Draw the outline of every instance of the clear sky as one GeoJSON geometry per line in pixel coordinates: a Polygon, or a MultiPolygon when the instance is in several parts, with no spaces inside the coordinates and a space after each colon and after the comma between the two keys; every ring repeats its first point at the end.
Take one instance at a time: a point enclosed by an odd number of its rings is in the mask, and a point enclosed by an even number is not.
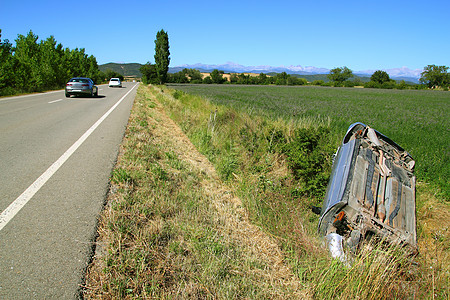
{"type": "Polygon", "coordinates": [[[167,1],[110,0],[90,1],[58,1],[0,0],[0,27],[3,39],[9,39],[13,44],[19,33],[25,35],[31,30],[43,40],[51,35],[66,48],[86,48],[87,54],[96,56],[99,65],[110,62],[125,63],[139,63],[154,62],[154,40],[158,31],[164,29],[169,35],[171,66],[200,63],[209,64],[221,64],[232,62],[247,66],[269,65],[274,66],[287,66],[296,65],[329,68],[346,66],[355,71],[407,67],[411,69],[420,69],[429,64],[450,66],[450,0],[310,0],[306,1],[260,0],[221,0],[197,1],[193,0],[167,1]]]}

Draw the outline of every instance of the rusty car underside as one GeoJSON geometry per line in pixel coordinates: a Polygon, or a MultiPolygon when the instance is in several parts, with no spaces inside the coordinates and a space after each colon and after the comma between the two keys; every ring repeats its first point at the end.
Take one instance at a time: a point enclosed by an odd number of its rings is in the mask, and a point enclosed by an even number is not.
{"type": "Polygon", "coordinates": [[[407,152],[387,137],[366,125],[361,123],[355,123],[350,126],[335,157],[332,171],[321,213],[319,224],[319,233],[328,239],[333,256],[342,257],[342,248],[348,248],[355,253],[362,241],[375,237],[390,244],[404,245],[410,248],[412,252],[417,252],[415,202],[415,177],[413,173],[415,162],[407,152]]]}

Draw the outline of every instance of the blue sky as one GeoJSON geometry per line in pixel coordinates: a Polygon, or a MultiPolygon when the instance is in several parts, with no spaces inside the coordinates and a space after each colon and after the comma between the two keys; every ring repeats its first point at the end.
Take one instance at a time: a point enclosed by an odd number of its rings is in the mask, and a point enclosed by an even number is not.
{"type": "Polygon", "coordinates": [[[23,1],[0,0],[0,27],[3,39],[9,39],[13,44],[18,34],[26,35],[31,29],[41,40],[53,35],[58,42],[69,48],[85,48],[87,53],[96,57],[99,64],[111,62],[136,63],[154,62],[154,41],[157,33],[161,28],[168,32],[171,56],[170,66],[199,63],[210,64],[221,64],[232,62],[247,66],[269,65],[274,66],[285,66],[296,65],[329,68],[348,66],[351,70],[384,69],[406,67],[413,69],[420,69],[429,64],[450,66],[450,0],[419,1],[415,0],[367,0],[351,1],[347,0],[271,1],[262,0],[178,1],[139,1],[135,0],[119,1],[114,0],[106,1],[23,1]]]}

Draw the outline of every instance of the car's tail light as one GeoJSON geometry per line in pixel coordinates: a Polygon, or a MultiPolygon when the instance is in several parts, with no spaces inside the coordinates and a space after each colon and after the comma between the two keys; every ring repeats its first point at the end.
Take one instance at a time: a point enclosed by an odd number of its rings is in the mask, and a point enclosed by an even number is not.
{"type": "Polygon", "coordinates": [[[89,86],[89,84],[82,84],[82,86],[89,86]]]}
{"type": "Polygon", "coordinates": [[[67,83],[66,86],[72,86],[72,83],[67,83]]]}

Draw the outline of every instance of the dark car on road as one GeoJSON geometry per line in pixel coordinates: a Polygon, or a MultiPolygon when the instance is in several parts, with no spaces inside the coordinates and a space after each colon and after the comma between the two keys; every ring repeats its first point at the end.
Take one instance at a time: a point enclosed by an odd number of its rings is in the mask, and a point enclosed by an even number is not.
{"type": "Polygon", "coordinates": [[[318,228],[319,234],[326,237],[332,256],[345,261],[345,251],[356,253],[362,241],[374,238],[380,242],[408,247],[413,253],[417,253],[416,230],[415,191],[414,160],[406,151],[386,136],[362,123],[354,123],[349,128],[334,158],[331,174],[321,212],[318,228]]]}
{"type": "Polygon", "coordinates": [[[81,95],[93,97],[97,97],[98,95],[98,88],[90,78],[80,77],[75,77],[70,79],[66,85],[65,90],[65,95],[66,97],[70,97],[72,95],[81,95]]]}

